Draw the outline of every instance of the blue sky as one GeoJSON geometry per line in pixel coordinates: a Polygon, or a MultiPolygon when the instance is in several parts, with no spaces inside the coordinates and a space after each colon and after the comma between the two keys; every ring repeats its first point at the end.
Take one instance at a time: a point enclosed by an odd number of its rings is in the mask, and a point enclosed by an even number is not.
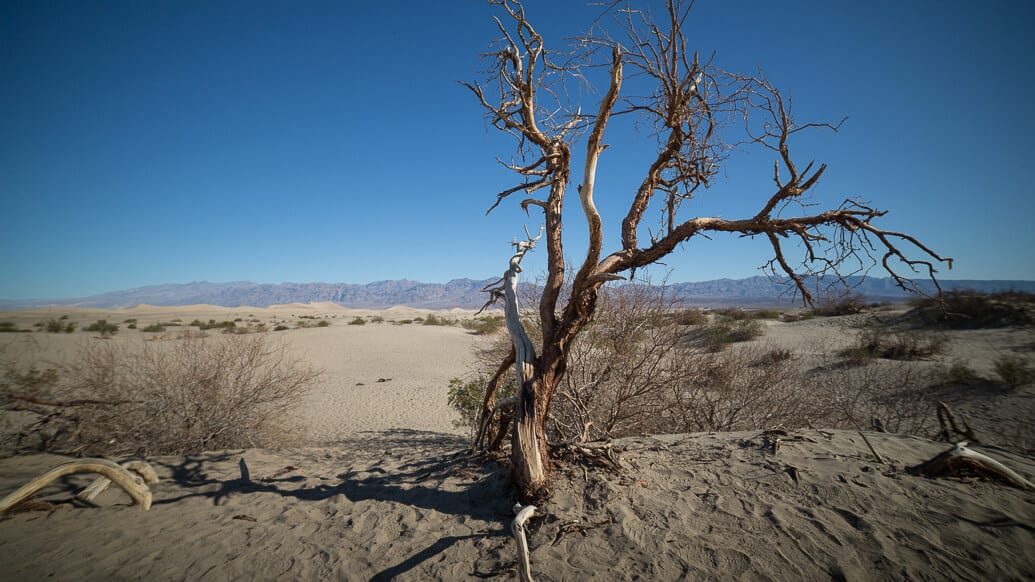
{"type": "MultiPolygon", "coordinates": [[[[3,1],[0,13],[0,299],[71,297],[152,284],[196,281],[351,282],[406,278],[430,282],[497,276],[506,266],[511,238],[540,222],[507,202],[486,218],[485,211],[512,179],[493,160],[512,155],[511,143],[488,128],[470,93],[455,81],[481,79],[479,55],[495,36],[491,8],[475,0],[428,2],[3,1]]],[[[884,225],[909,231],[958,262],[943,278],[1035,279],[1035,189],[1024,168],[1035,159],[1035,118],[1030,107],[1035,66],[1034,5],[1022,2],[791,2],[698,0],[688,32],[692,45],[727,69],[749,73],[759,68],[792,98],[799,120],[847,121],[838,134],[812,134],[796,144],[797,158],[828,163],[828,171],[816,189],[817,201],[830,205],[855,195],[891,211],[884,225]]],[[[597,191],[609,251],[616,248],[619,222],[654,145],[647,134],[615,123],[601,165],[597,191]]],[[[764,241],[714,239],[691,242],[654,274],[677,282],[752,276],[767,258],[764,241]]],[[[714,187],[702,194],[688,213],[734,218],[751,213],[771,191],[771,155],[744,151],[714,187]]],[[[526,7],[550,46],[584,30],[596,13],[581,2],[527,1],[526,7]]],[[[569,198],[569,254],[578,257],[583,230],[574,191],[569,198]]],[[[545,252],[537,251],[526,260],[526,273],[542,272],[545,252]]],[[[593,94],[583,109],[596,110],[593,94]]]]}

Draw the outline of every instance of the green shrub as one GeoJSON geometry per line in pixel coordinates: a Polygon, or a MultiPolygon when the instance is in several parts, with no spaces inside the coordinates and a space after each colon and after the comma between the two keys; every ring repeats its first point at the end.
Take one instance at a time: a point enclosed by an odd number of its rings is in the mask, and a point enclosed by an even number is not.
{"type": "Polygon", "coordinates": [[[10,333],[31,332],[31,330],[27,330],[19,329],[14,322],[0,322],[0,333],[10,333]]]}
{"type": "Polygon", "coordinates": [[[349,322],[348,321],[348,325],[364,325],[368,322],[363,317],[357,316],[354,319],[349,322]]]}
{"type": "Polygon", "coordinates": [[[130,324],[135,324],[139,321],[135,318],[126,318],[123,323],[130,324]]]}
{"type": "Polygon", "coordinates": [[[326,320],[322,320],[317,323],[317,327],[326,327],[330,326],[330,322],[326,320]]]}
{"type": "Polygon", "coordinates": [[[455,322],[453,320],[446,318],[437,316],[434,314],[430,314],[423,320],[422,325],[429,326],[449,326],[454,325],[455,322]]]}
{"type": "MultiPolygon", "coordinates": [[[[211,319],[206,323],[196,319],[187,325],[198,327],[198,329],[203,331],[211,329],[220,329],[226,332],[236,327],[236,323],[233,321],[227,321],[217,322],[213,319],[211,319]]],[[[165,325],[181,325],[178,323],[166,323],[165,325]]]]}
{"type": "Polygon", "coordinates": [[[281,324],[277,324],[273,329],[274,332],[284,331],[290,329],[288,326],[281,324]]]}
{"type": "Polygon", "coordinates": [[[166,330],[165,326],[161,322],[157,322],[146,326],[141,329],[142,332],[165,332],[166,330]]]}
{"type": "Polygon", "coordinates": [[[1019,355],[1013,354],[1005,354],[996,359],[994,363],[994,369],[1003,384],[1011,388],[1017,388],[1035,381],[1035,370],[1028,359],[1019,355]]]}
{"type": "Polygon", "coordinates": [[[60,333],[65,332],[66,327],[65,323],[59,320],[50,319],[45,324],[45,328],[48,333],[60,333]]]}
{"type": "Polygon", "coordinates": [[[383,316],[377,315],[372,317],[370,321],[373,323],[383,323],[385,320],[383,316]]]}
{"type": "MultiPolygon", "coordinates": [[[[459,414],[459,418],[453,421],[454,427],[475,430],[480,416],[485,396],[488,379],[482,376],[475,376],[466,379],[458,378],[451,379],[449,383],[447,400],[449,405],[459,414]]],[[[514,396],[516,392],[516,382],[512,379],[512,375],[508,375],[506,380],[500,384],[496,396],[496,401],[514,396]]]]}
{"type": "Polygon", "coordinates": [[[103,337],[108,337],[116,334],[119,330],[119,326],[116,324],[110,323],[105,319],[101,319],[96,322],[86,327],[84,331],[101,333],[99,334],[103,337]]]}
{"type": "Polygon", "coordinates": [[[505,321],[504,317],[500,316],[487,316],[474,319],[462,321],[461,325],[466,329],[473,331],[475,335],[489,335],[495,333],[504,327],[505,321]]]}

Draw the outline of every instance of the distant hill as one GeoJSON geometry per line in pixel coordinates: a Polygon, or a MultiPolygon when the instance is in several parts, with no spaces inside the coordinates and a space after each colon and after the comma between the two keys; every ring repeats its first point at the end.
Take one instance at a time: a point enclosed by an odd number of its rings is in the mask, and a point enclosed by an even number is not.
{"type": "MultiPolygon", "coordinates": [[[[494,280],[456,279],[443,284],[403,280],[381,281],[365,284],[325,283],[300,283],[260,284],[249,282],[165,284],[111,292],[81,298],[25,300],[0,300],[0,310],[14,310],[53,306],[84,307],[109,309],[130,307],[141,304],[164,306],[210,304],[229,307],[244,306],[262,307],[276,304],[316,302],[333,302],[347,307],[377,309],[400,305],[430,309],[479,308],[487,298],[480,290],[494,280]]],[[[790,305],[794,301],[786,280],[757,276],[744,279],[726,279],[669,284],[675,296],[692,305],[734,305],[749,306],[790,305]]],[[[899,289],[887,278],[849,279],[855,291],[870,300],[894,301],[909,298],[908,294],[899,289]]],[[[1035,281],[1005,280],[956,280],[941,282],[944,289],[968,288],[983,291],[994,291],[1011,289],[1035,293],[1035,281]]],[[[935,289],[929,281],[920,285],[929,294],[935,289]]]]}

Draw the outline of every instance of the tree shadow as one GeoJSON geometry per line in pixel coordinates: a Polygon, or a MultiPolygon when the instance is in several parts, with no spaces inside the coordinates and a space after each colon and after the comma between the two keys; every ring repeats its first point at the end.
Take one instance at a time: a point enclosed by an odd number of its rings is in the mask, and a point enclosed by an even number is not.
{"type": "Polygon", "coordinates": [[[219,505],[235,494],[271,493],[304,501],[321,501],[342,494],[351,502],[370,500],[403,504],[451,515],[465,516],[488,521],[496,521],[508,515],[513,502],[511,493],[505,485],[505,473],[502,468],[485,463],[463,451],[456,451],[455,446],[466,442],[453,435],[398,430],[364,435],[358,440],[342,441],[347,445],[362,444],[366,449],[383,450],[387,457],[414,457],[390,471],[376,465],[360,469],[351,469],[335,476],[336,482],[305,486],[310,480],[300,475],[254,479],[243,459],[239,462],[241,476],[233,479],[211,478],[209,467],[229,463],[245,452],[204,453],[186,456],[179,464],[157,463],[169,471],[174,482],[189,491],[178,495],[154,500],[154,506],[166,505],[190,498],[211,498],[214,505],[219,505]]]}
{"type": "Polygon", "coordinates": [[[451,435],[404,430],[395,430],[376,433],[364,433],[337,443],[343,450],[341,462],[353,466],[338,475],[291,475],[256,478],[242,457],[247,451],[208,453],[185,456],[180,463],[158,463],[170,471],[172,481],[187,492],[154,500],[154,506],[169,505],[188,498],[210,498],[215,506],[224,503],[233,495],[268,493],[302,501],[322,501],[341,495],[354,504],[367,500],[408,506],[498,524],[487,531],[477,534],[444,536],[398,563],[376,574],[371,580],[390,580],[441,554],[463,540],[506,535],[503,524],[510,518],[513,496],[505,483],[505,468],[469,455],[464,450],[465,440],[451,435]],[[216,478],[211,474],[227,474],[227,465],[237,461],[240,476],[232,479],[216,478]],[[390,459],[387,467],[380,466],[377,460],[390,459]]]}

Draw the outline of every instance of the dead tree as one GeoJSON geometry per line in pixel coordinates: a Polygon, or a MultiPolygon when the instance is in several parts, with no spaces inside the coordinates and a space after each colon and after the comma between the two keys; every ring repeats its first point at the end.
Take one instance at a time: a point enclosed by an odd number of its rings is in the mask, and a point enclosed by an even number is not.
{"type": "MultiPolygon", "coordinates": [[[[543,213],[547,270],[538,307],[542,329],[542,347],[537,355],[517,319],[507,325],[517,349],[519,392],[513,421],[511,475],[523,500],[533,500],[547,495],[549,463],[545,425],[554,395],[564,375],[571,343],[592,318],[601,288],[606,282],[634,276],[636,270],[659,261],[685,242],[719,233],[760,238],[772,248],[772,259],[763,267],[772,274],[784,276],[806,304],[814,300],[808,281],[839,281],[879,263],[901,288],[914,289],[911,277],[918,273],[933,279],[938,263],[952,264],[910,234],[882,229],[874,223],[886,213],[854,199],[818,213],[805,199],[826,170],[826,164],[799,164],[791,154],[791,141],[801,131],[825,128],[837,131],[839,124],[796,123],[789,103],[767,78],[727,73],[688,49],[686,31],[692,2],[665,0],[659,19],[619,2],[611,3],[593,32],[577,40],[574,52],[551,52],[517,0],[489,0],[500,8],[498,49],[486,56],[490,78],[484,83],[466,83],[494,127],[516,138],[519,161],[501,162],[520,177],[519,183],[498,193],[490,212],[511,195],[523,192],[522,208],[536,207],[543,213]],[[595,203],[597,166],[606,147],[604,136],[610,120],[617,115],[634,115],[654,129],[657,140],[656,156],[646,168],[620,224],[620,248],[604,254],[603,220],[595,203]],[[719,177],[733,131],[742,131],[737,145],[771,150],[775,157],[772,187],[759,186],[757,212],[740,218],[684,217],[695,195],[719,177]],[[572,149],[586,147],[577,194],[588,228],[588,247],[561,305],[566,268],[562,216],[573,169],[572,149]],[[595,66],[606,66],[608,82],[594,113],[568,100],[572,83],[587,80],[595,66]],[[622,92],[627,69],[636,75],[641,94],[622,92]],[[643,223],[648,211],[661,215],[654,229],[643,223]],[[619,41],[599,25],[612,17],[619,41]],[[799,262],[790,247],[799,246],[799,262]]],[[[515,285],[521,257],[534,243],[531,237],[521,243],[501,286],[490,290],[496,298],[515,285]]]]}

